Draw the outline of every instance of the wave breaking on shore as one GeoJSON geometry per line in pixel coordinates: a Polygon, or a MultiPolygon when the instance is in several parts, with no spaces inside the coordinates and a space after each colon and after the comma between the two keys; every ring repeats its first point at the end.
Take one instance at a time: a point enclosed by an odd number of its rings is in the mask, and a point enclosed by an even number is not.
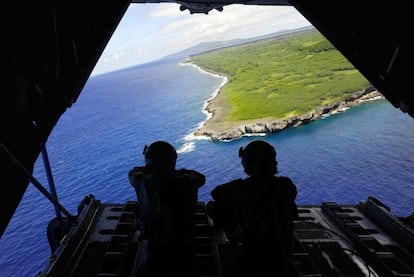
{"type": "Polygon", "coordinates": [[[201,129],[214,115],[214,113],[209,110],[208,107],[211,101],[216,98],[222,88],[228,82],[228,78],[227,76],[209,72],[205,70],[199,66],[191,62],[191,60],[187,60],[179,64],[182,66],[191,66],[195,68],[203,74],[205,74],[216,77],[222,79],[222,81],[218,87],[218,88],[214,90],[210,96],[204,103],[202,108],[202,112],[206,115],[206,119],[200,122],[194,131],[193,131],[184,138],[187,141],[197,140],[204,139],[210,139],[212,138],[208,135],[204,135],[196,134],[197,130],[201,129]]]}

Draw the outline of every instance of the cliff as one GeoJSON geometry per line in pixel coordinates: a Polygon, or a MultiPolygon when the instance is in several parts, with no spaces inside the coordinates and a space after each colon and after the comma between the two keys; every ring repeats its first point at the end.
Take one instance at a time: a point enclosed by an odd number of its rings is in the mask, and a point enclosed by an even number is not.
{"type": "Polygon", "coordinates": [[[310,112],[302,115],[285,118],[280,120],[269,118],[262,119],[243,122],[224,122],[219,118],[220,108],[219,103],[209,102],[206,110],[212,114],[211,118],[204,123],[200,128],[195,131],[194,136],[207,136],[214,140],[221,141],[238,139],[243,136],[259,135],[279,132],[287,128],[300,126],[333,114],[343,112],[350,107],[358,105],[364,102],[380,99],[383,99],[383,95],[372,87],[365,88],[367,89],[356,92],[345,100],[335,104],[319,106],[310,112]]]}

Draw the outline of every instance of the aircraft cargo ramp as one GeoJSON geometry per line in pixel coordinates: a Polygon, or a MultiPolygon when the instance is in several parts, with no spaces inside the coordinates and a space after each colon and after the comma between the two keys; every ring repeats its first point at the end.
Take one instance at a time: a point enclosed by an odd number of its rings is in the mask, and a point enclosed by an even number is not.
{"type": "MultiPolygon", "coordinates": [[[[295,237],[294,262],[300,276],[324,277],[343,276],[414,276],[414,242],[413,215],[403,219],[393,216],[387,206],[374,197],[368,197],[367,201],[352,205],[343,205],[332,202],[325,202],[320,205],[299,206],[299,218],[295,223],[295,237]]],[[[145,241],[138,241],[136,232],[138,224],[134,211],[137,203],[133,201],[122,204],[103,204],[90,195],[83,200],[78,222],[61,241],[60,245],[51,257],[49,263],[38,276],[140,276],[139,269],[145,259],[146,245],[145,241]]],[[[184,243],[180,248],[187,252],[188,259],[183,266],[184,276],[178,272],[179,276],[204,277],[225,277],[229,275],[230,266],[236,256],[234,247],[228,241],[223,232],[215,229],[211,220],[206,213],[205,203],[198,202],[195,214],[194,235],[191,241],[184,243]]],[[[164,265],[162,260],[158,266],[168,268],[168,260],[164,265]]]]}

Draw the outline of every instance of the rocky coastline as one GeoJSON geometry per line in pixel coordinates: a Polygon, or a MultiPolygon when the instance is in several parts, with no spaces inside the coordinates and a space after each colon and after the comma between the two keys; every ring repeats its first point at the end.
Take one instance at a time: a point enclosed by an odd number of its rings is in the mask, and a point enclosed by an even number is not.
{"type": "Polygon", "coordinates": [[[211,113],[211,117],[199,128],[194,133],[195,136],[206,136],[215,141],[227,141],[237,139],[246,136],[262,135],[279,132],[287,128],[293,127],[297,127],[328,116],[346,111],[350,107],[358,105],[364,102],[376,100],[384,98],[382,94],[373,87],[369,87],[365,89],[354,93],[347,99],[338,103],[327,105],[323,105],[306,114],[291,117],[280,120],[268,119],[259,120],[258,122],[243,122],[245,123],[236,122],[232,124],[227,123],[226,127],[220,126],[221,122],[217,117],[216,111],[218,107],[211,107],[212,103],[210,102],[206,108],[209,113],[211,113]]]}

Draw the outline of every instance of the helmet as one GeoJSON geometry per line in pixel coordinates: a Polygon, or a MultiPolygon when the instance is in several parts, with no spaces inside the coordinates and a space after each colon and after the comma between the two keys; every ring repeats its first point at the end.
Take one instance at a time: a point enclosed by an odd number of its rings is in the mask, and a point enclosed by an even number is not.
{"type": "Polygon", "coordinates": [[[239,156],[242,160],[241,161],[245,171],[247,175],[254,176],[273,175],[277,173],[277,169],[276,152],[275,148],[270,144],[262,140],[254,140],[247,145],[244,150],[241,146],[239,152],[239,156]]]}
{"type": "Polygon", "coordinates": [[[172,145],[167,142],[163,141],[156,141],[149,146],[145,145],[143,152],[145,156],[145,166],[152,169],[162,170],[165,171],[174,170],[176,165],[177,153],[175,149],[172,145]]]}

